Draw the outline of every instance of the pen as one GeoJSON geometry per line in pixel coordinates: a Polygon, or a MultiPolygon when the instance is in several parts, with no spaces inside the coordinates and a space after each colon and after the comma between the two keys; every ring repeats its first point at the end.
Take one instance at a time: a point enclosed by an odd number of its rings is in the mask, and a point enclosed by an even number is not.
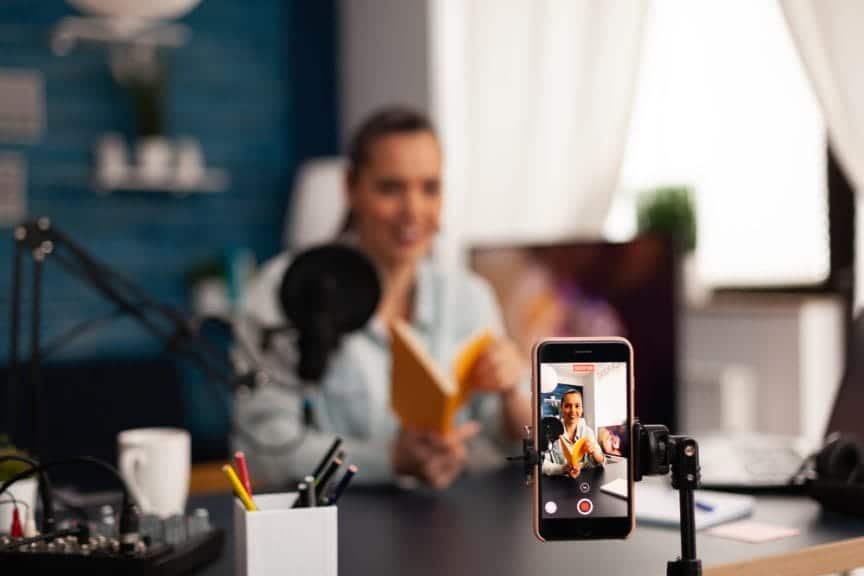
{"type": "Polygon", "coordinates": [[[358,470],[358,466],[351,464],[348,468],[328,499],[328,504],[335,504],[341,496],[358,470]]]}
{"type": "Polygon", "coordinates": [[[699,500],[694,500],[694,504],[696,508],[705,512],[713,512],[715,508],[711,505],[707,503],[698,501],[699,500]]]}
{"type": "Polygon", "coordinates": [[[246,491],[233,468],[230,464],[227,464],[222,467],[222,471],[227,475],[237,497],[240,499],[247,511],[257,511],[257,508],[252,499],[246,491]]]}
{"type": "Polygon", "coordinates": [[[253,493],[252,490],[246,462],[245,455],[242,451],[236,451],[234,455],[238,475],[248,495],[251,497],[253,493]]]}
{"type": "Polygon", "coordinates": [[[318,479],[330,463],[342,443],[342,438],[337,436],[334,440],[324,457],[320,462],[313,473],[313,476],[318,479]]]}
{"type": "Polygon", "coordinates": [[[326,488],[330,481],[335,475],[335,474],[343,462],[340,458],[334,458],[328,467],[320,477],[315,480],[315,485],[320,496],[326,493],[326,488]]]}

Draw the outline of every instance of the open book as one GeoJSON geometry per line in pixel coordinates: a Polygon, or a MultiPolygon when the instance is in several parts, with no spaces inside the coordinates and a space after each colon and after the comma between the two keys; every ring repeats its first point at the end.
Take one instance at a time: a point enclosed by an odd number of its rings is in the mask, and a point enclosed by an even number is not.
{"type": "Polygon", "coordinates": [[[569,449],[563,438],[559,438],[559,442],[561,447],[562,452],[570,465],[575,468],[582,459],[583,455],[587,453],[587,437],[583,436],[573,445],[572,450],[569,449]]]}
{"type": "Polygon", "coordinates": [[[451,374],[447,376],[430,356],[408,324],[402,321],[396,321],[390,326],[392,359],[391,392],[391,405],[405,429],[420,431],[435,431],[445,435],[451,429],[455,415],[467,400],[470,393],[470,378],[472,369],[480,356],[494,340],[491,331],[485,330],[475,335],[461,346],[452,364],[451,374]]]}

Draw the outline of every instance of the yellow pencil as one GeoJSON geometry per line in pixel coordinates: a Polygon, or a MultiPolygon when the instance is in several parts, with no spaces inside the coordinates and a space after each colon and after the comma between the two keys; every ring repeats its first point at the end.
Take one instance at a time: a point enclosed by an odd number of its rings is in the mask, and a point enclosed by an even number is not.
{"type": "Polygon", "coordinates": [[[236,495],[241,501],[248,511],[257,511],[257,508],[249,494],[247,493],[235,471],[230,464],[227,464],[222,467],[222,471],[228,476],[236,495]]]}

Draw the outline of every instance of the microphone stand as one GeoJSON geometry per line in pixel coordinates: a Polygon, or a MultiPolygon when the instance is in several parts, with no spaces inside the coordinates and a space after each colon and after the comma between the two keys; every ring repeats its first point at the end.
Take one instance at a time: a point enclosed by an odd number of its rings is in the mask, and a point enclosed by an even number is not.
{"type": "MultiPolygon", "coordinates": [[[[19,342],[21,338],[21,291],[23,260],[28,253],[32,262],[30,336],[29,377],[32,394],[31,412],[32,452],[37,455],[40,447],[42,378],[41,365],[46,352],[41,345],[41,305],[44,262],[50,257],[69,273],[88,285],[116,306],[118,311],[111,315],[125,314],[133,318],[147,331],[167,345],[168,349],[190,360],[210,379],[223,384],[218,400],[222,402],[228,393],[225,388],[233,388],[238,380],[229,362],[218,348],[201,335],[196,324],[180,311],[147,297],[143,291],[121,275],[96,259],[67,236],[52,226],[49,219],[45,217],[19,225],[14,232],[15,243],[11,300],[9,375],[6,396],[8,411],[6,423],[11,436],[16,429],[17,394],[20,380],[19,342]]],[[[62,335],[49,350],[53,352],[96,323],[92,320],[83,322],[62,335]]]]}

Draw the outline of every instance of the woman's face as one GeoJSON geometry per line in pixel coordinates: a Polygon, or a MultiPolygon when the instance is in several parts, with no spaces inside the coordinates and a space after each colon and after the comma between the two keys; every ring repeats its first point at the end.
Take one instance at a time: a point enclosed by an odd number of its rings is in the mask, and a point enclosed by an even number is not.
{"type": "Polygon", "coordinates": [[[372,146],[366,162],[360,168],[349,188],[349,201],[360,246],[375,260],[388,267],[417,263],[428,252],[439,227],[441,208],[441,153],[435,136],[428,132],[390,134],[377,139],[372,146]]]}
{"type": "Polygon", "coordinates": [[[571,424],[578,423],[578,420],[583,417],[582,394],[577,392],[567,394],[563,397],[560,409],[563,420],[565,424],[571,424]]]}

